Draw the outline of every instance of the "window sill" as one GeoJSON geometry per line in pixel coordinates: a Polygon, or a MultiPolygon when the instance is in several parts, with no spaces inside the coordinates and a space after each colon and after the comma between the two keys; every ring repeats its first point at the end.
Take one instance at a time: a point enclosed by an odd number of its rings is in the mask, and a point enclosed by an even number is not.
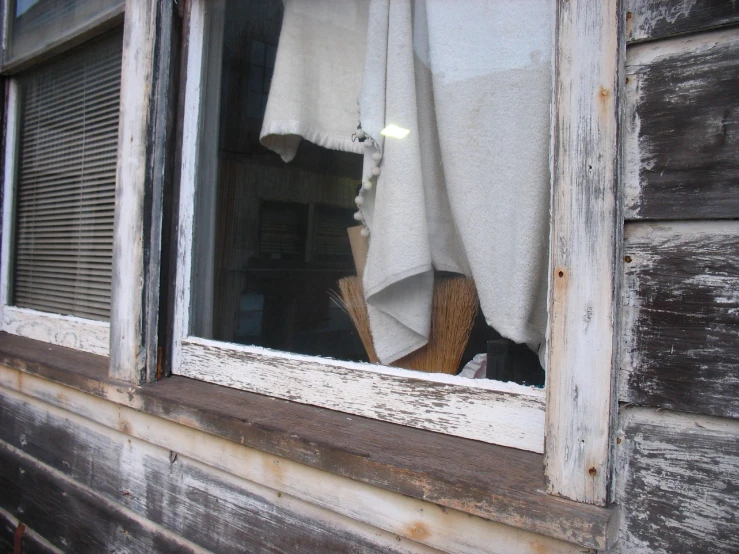
{"type": "Polygon", "coordinates": [[[182,377],[171,377],[154,384],[133,389],[127,384],[108,378],[107,358],[0,332],[0,363],[104,399],[111,399],[137,410],[332,473],[474,515],[594,549],[606,549],[615,539],[617,528],[616,510],[578,503],[546,494],[543,455],[402,426],[214,385],[182,377]]]}

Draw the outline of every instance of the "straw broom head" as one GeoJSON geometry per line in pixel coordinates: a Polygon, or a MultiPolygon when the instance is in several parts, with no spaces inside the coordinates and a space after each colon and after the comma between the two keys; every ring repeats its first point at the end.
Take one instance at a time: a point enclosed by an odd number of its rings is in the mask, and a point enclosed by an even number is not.
{"type": "MultiPolygon", "coordinates": [[[[422,371],[456,374],[470,335],[478,307],[478,300],[473,280],[465,277],[437,278],[434,287],[430,336],[428,344],[391,364],[393,366],[422,371]]],[[[356,277],[345,277],[338,282],[342,294],[337,299],[350,316],[359,334],[371,363],[379,363],[373,344],[361,281],[356,277]]]]}
{"type": "Polygon", "coordinates": [[[380,363],[374,348],[372,336],[370,329],[368,314],[361,280],[355,276],[342,278],[338,282],[340,294],[333,294],[334,299],[348,314],[352,320],[356,328],[371,363],[380,363]]]}

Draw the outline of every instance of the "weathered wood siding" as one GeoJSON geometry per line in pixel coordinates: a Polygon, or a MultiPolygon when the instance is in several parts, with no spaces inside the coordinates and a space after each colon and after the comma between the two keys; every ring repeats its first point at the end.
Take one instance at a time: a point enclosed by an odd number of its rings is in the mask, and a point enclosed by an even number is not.
{"type": "Polygon", "coordinates": [[[739,3],[732,0],[625,0],[628,42],[632,42],[661,39],[667,37],[731,25],[739,24],[739,3]]]}
{"type": "MultiPolygon", "coordinates": [[[[69,551],[110,551],[165,552],[198,551],[197,545],[218,552],[237,552],[244,549],[258,551],[307,553],[320,552],[380,551],[382,545],[354,533],[349,529],[307,516],[291,508],[289,500],[281,501],[277,492],[264,489],[261,495],[247,489],[234,477],[167,450],[94,425],[87,426],[77,418],[54,410],[42,411],[22,398],[5,396],[0,410],[0,502],[20,519],[36,522],[35,528],[53,543],[69,551]]],[[[415,551],[398,544],[395,552],[415,551]]]]}
{"type": "Polygon", "coordinates": [[[735,420],[639,408],[627,408],[622,412],[618,463],[619,479],[618,495],[625,524],[622,529],[620,553],[682,553],[725,554],[739,551],[739,423],[735,420]]]}
{"type": "Polygon", "coordinates": [[[623,354],[621,360],[621,400],[630,403],[737,418],[739,414],[739,221],[710,222],[637,223],[626,226],[624,253],[623,316],[623,354]]]}
{"type": "Polygon", "coordinates": [[[625,208],[626,219],[710,219],[739,217],[739,27],[720,31],[677,38],[634,46],[627,50],[627,65],[624,184],[626,197],[625,208]]]}
{"type": "MultiPolygon", "coordinates": [[[[566,542],[492,521],[312,467],[242,445],[244,438],[229,440],[161,416],[140,412],[116,401],[116,397],[138,396],[134,389],[123,387],[92,395],[21,371],[0,367],[0,490],[0,508],[38,532],[64,551],[85,551],[118,548],[130,551],[170,551],[172,544],[184,551],[203,549],[218,552],[453,552],[466,553],[489,552],[505,554],[582,552],[582,548],[566,542]],[[56,510],[63,510],[67,515],[56,518],[56,510]],[[136,540],[121,532],[138,533],[136,540]]],[[[263,428],[269,424],[247,421],[244,426],[263,428]]]]}
{"type": "Polygon", "coordinates": [[[616,497],[622,516],[620,539],[614,553],[722,553],[739,551],[739,330],[739,26],[739,3],[703,0],[627,0],[627,33],[633,45],[627,48],[625,109],[623,115],[623,163],[624,231],[619,399],[621,403],[617,445],[616,497]]]}
{"type": "Polygon", "coordinates": [[[0,552],[14,552],[16,543],[20,543],[21,552],[24,554],[58,554],[62,551],[55,547],[32,529],[28,526],[22,523],[8,512],[0,508],[0,552]]]}

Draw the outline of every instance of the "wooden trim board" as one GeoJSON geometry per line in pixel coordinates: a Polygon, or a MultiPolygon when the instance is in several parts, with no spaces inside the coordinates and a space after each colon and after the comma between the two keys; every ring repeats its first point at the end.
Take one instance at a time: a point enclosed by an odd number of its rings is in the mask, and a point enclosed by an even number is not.
{"type": "Polygon", "coordinates": [[[623,51],[619,0],[571,0],[558,3],[552,159],[552,213],[550,267],[545,459],[548,490],[553,494],[598,505],[606,505],[611,471],[609,456],[615,403],[614,330],[615,265],[621,225],[617,207],[618,157],[618,119],[623,51]]]}
{"type": "Polygon", "coordinates": [[[544,391],[518,385],[475,380],[437,374],[426,376],[420,372],[302,356],[193,338],[189,338],[182,343],[182,360],[176,374],[220,385],[363,416],[539,453],[543,453],[544,391]],[[496,384],[504,390],[495,390],[496,384]]]}
{"type": "Polygon", "coordinates": [[[156,381],[159,366],[158,343],[161,250],[164,185],[170,156],[170,118],[172,63],[179,53],[172,51],[173,5],[167,2],[143,3],[137,0],[126,2],[121,90],[120,135],[122,139],[119,145],[113,265],[113,284],[111,294],[111,375],[135,384],[156,381]]]}
{"type": "Polygon", "coordinates": [[[110,324],[106,322],[85,319],[77,317],[40,312],[35,310],[10,306],[5,306],[3,312],[2,331],[35,340],[47,342],[56,345],[80,350],[102,356],[108,356],[110,324]]]}
{"type": "Polygon", "coordinates": [[[3,190],[2,247],[0,254],[0,310],[4,310],[11,298],[12,281],[11,260],[14,247],[15,195],[15,185],[17,177],[19,151],[20,111],[19,85],[16,79],[9,79],[6,84],[7,90],[5,129],[4,173],[3,190]]]}

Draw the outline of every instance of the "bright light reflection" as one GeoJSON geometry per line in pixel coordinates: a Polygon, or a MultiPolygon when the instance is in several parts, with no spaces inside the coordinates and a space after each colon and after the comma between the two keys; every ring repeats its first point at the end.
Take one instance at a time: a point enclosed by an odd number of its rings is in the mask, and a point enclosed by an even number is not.
{"type": "Polygon", "coordinates": [[[405,138],[411,131],[393,124],[392,124],[387,126],[381,130],[381,134],[385,136],[394,138],[401,139],[405,138]]]}

